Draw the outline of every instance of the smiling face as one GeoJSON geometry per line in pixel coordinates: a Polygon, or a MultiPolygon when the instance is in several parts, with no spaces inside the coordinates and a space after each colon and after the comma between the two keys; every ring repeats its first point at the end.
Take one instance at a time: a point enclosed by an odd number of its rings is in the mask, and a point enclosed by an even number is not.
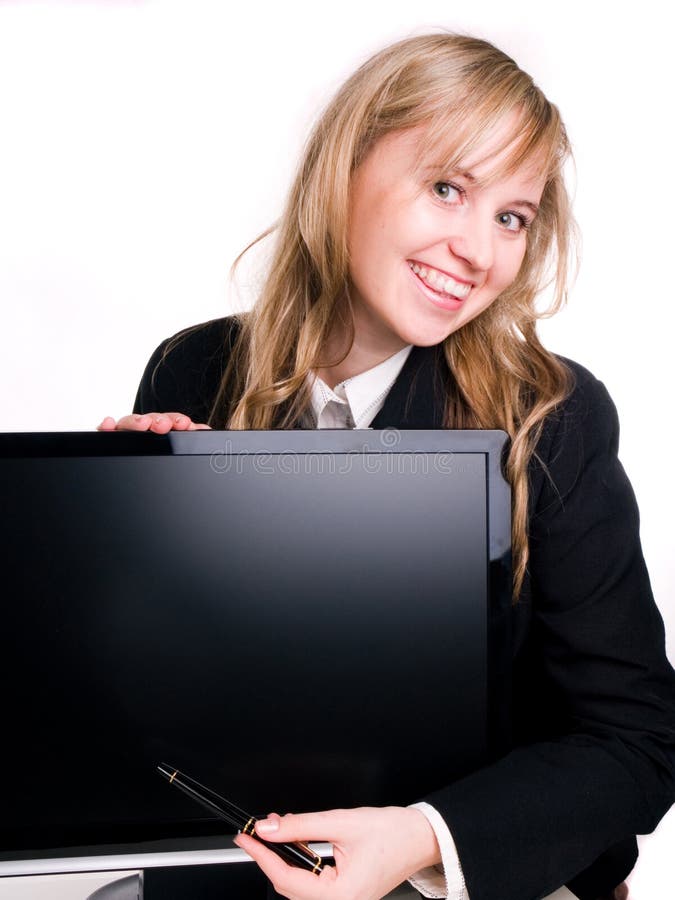
{"type": "Polygon", "coordinates": [[[526,252],[527,229],[534,218],[546,181],[532,164],[502,175],[511,148],[501,149],[514,130],[505,124],[490,135],[475,157],[464,161],[460,171],[444,173],[443,180],[418,168],[419,153],[424,144],[424,130],[419,128],[394,132],[376,141],[355,173],[351,189],[348,240],[350,256],[350,277],[356,332],[354,352],[361,359],[361,372],[368,356],[373,366],[408,344],[427,346],[438,344],[487,308],[515,280],[526,252]]]}

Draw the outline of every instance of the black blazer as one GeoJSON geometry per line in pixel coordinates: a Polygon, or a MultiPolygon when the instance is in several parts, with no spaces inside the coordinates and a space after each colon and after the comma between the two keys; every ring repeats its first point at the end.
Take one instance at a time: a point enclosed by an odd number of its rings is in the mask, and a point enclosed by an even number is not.
{"type": "MultiPolygon", "coordinates": [[[[511,746],[500,760],[424,798],[438,809],[448,824],[457,847],[471,900],[529,900],[542,897],[566,883],[581,900],[592,900],[624,880],[638,856],[634,834],[651,832],[675,799],[675,675],[666,658],[663,623],[654,603],[639,541],[638,516],[634,495],[617,457],[618,419],[606,388],[580,365],[567,361],[576,385],[559,410],[548,418],[530,469],[530,564],[522,596],[510,613],[508,645],[501,648],[513,668],[513,706],[511,746]]],[[[178,411],[206,423],[235,332],[231,318],[212,321],[191,332],[161,361],[166,342],[153,353],[140,385],[133,411],[178,411]]],[[[450,377],[440,347],[413,348],[372,428],[441,429],[444,404],[444,379],[450,377]]]]}

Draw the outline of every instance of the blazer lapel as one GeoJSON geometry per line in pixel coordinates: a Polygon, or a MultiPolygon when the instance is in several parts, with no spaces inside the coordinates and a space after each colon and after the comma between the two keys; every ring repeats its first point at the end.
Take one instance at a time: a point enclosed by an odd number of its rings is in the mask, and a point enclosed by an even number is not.
{"type": "Polygon", "coordinates": [[[443,416],[445,401],[445,392],[442,386],[447,377],[447,369],[441,344],[430,347],[413,347],[401,371],[389,392],[382,408],[371,423],[371,427],[377,429],[392,427],[403,429],[443,429],[443,416]]]}

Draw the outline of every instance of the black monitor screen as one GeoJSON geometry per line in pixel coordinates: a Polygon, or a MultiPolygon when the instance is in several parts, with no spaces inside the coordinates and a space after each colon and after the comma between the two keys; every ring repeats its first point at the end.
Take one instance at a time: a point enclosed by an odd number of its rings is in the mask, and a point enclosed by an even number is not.
{"type": "Polygon", "coordinates": [[[3,610],[0,643],[4,735],[0,752],[3,786],[0,852],[232,832],[166,784],[155,772],[159,761],[173,764],[255,814],[363,805],[405,804],[483,764],[495,752],[494,705],[504,706],[506,679],[488,668],[489,621],[508,599],[509,497],[499,467],[504,435],[498,432],[367,431],[202,432],[167,435],[0,435],[0,488],[2,495],[3,610]]]}

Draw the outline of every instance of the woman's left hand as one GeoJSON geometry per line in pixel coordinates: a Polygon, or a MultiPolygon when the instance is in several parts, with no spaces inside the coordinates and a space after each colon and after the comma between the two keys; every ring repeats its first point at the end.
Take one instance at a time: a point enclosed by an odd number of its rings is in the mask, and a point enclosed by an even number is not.
{"type": "Polygon", "coordinates": [[[271,881],[276,891],[291,900],[379,900],[417,870],[441,862],[440,852],[434,832],[425,816],[417,809],[397,807],[362,808],[283,816],[272,814],[256,823],[256,833],[269,842],[315,841],[332,843],[335,866],[326,865],[319,876],[288,865],[272,851],[248,835],[239,834],[234,841],[253,858],[271,881]]]}

